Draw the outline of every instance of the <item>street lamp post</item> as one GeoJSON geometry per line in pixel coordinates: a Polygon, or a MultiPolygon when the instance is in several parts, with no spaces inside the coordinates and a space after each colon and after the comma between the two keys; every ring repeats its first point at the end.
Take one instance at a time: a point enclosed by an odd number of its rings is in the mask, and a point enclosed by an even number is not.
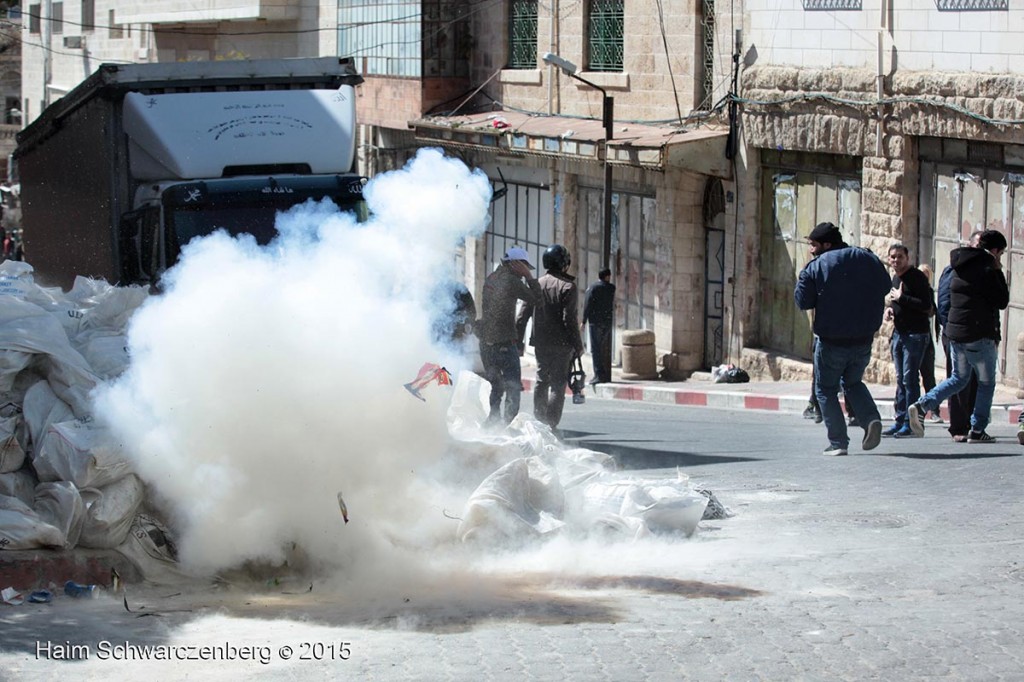
{"type": "Polygon", "coordinates": [[[602,255],[602,267],[610,269],[612,208],[612,167],[609,161],[610,143],[613,138],[613,118],[614,98],[608,95],[604,88],[593,83],[577,74],[577,66],[571,62],[551,52],[544,54],[543,61],[558,68],[571,77],[601,92],[603,97],[603,123],[605,131],[604,157],[603,205],[602,218],[603,222],[602,233],[603,240],[602,255]]]}

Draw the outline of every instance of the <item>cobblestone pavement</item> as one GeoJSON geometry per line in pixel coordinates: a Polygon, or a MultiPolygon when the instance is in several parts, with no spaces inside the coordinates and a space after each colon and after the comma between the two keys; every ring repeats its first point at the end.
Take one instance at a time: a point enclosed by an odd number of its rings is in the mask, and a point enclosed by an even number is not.
{"type": "Polygon", "coordinates": [[[80,679],[313,678],[397,680],[1024,680],[1024,556],[1022,552],[1024,453],[1009,425],[994,425],[995,445],[954,445],[942,428],[929,428],[924,439],[885,442],[876,452],[824,458],[821,427],[791,416],[664,406],[606,405],[594,400],[591,414],[567,413],[566,425],[584,434],[583,445],[596,439],[660,451],[668,466],[699,454],[702,463],[685,468],[695,483],[711,488],[736,516],[705,523],[691,540],[608,545],[566,544],[554,566],[526,553],[490,563],[502,568],[455,585],[400,589],[375,598],[321,590],[295,595],[271,588],[257,593],[168,596],[156,588],[133,595],[134,615],[112,596],[86,602],[62,599],[49,606],[0,607],[0,678],[51,679],[56,672],[80,679]],[[269,661],[102,661],[98,647],[102,639],[121,645],[268,646],[269,661]],[[89,645],[90,658],[67,665],[35,656],[40,642],[89,645]],[[293,658],[282,660],[280,648],[293,646],[293,658]],[[341,642],[348,642],[348,660],[339,660],[341,642]],[[619,424],[636,424],[632,437],[619,424]]]}

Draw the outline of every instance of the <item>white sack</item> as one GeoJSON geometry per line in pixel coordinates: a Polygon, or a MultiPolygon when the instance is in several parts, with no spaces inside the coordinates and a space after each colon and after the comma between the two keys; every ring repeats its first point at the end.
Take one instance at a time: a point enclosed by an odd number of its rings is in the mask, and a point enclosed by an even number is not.
{"type": "Polygon", "coordinates": [[[9,403],[0,408],[0,475],[16,471],[22,467],[25,459],[25,454],[17,434],[22,423],[22,417],[21,410],[15,405],[9,403]]]}
{"type": "MultiPolygon", "coordinates": [[[[461,541],[482,540],[489,542],[544,535],[555,531],[565,525],[549,511],[539,507],[545,502],[560,496],[550,490],[553,482],[549,479],[546,484],[531,481],[530,464],[527,459],[517,459],[500,468],[484,480],[470,498],[462,514],[462,519],[457,530],[457,536],[461,541]]],[[[550,469],[535,461],[535,473],[550,474],[550,469]]]]}
{"type": "Polygon", "coordinates": [[[99,488],[114,482],[131,473],[132,469],[119,446],[114,442],[109,430],[90,421],[77,420],[63,422],[50,426],[33,456],[33,464],[41,481],[72,481],[79,489],[90,488],[99,488]]]}
{"type": "Polygon", "coordinates": [[[0,549],[13,550],[22,550],[49,547],[64,547],[64,536],[61,531],[41,518],[31,507],[17,498],[0,495],[0,549]]]}
{"type": "Polygon", "coordinates": [[[74,420],[74,414],[69,405],[60,399],[53,391],[47,381],[41,380],[31,386],[25,394],[23,405],[23,417],[29,437],[25,446],[28,450],[38,452],[38,448],[48,428],[54,424],[74,420]]]}
{"type": "Polygon", "coordinates": [[[5,496],[14,497],[29,506],[33,505],[37,481],[34,476],[28,470],[24,469],[15,472],[0,474],[0,496],[5,496]]]}
{"type": "Polygon", "coordinates": [[[133,519],[127,538],[116,550],[135,564],[139,569],[146,581],[159,584],[176,583],[188,578],[177,562],[177,554],[172,537],[166,527],[152,516],[140,513],[133,519]]]}
{"type": "Polygon", "coordinates": [[[77,545],[85,518],[85,507],[78,490],[73,483],[65,481],[40,483],[36,488],[33,508],[42,519],[59,530],[64,538],[63,545],[65,549],[72,549],[77,545]]]}
{"type": "Polygon", "coordinates": [[[11,296],[0,296],[0,349],[24,352],[33,354],[31,366],[48,379],[54,392],[71,406],[77,416],[82,417],[89,413],[88,393],[96,384],[98,379],[82,356],[72,348],[63,329],[55,318],[38,306],[20,300],[11,296]]]}
{"type": "Polygon", "coordinates": [[[130,362],[127,337],[123,334],[111,333],[96,333],[88,336],[86,341],[79,346],[79,350],[88,363],[93,372],[100,377],[107,380],[116,378],[127,368],[130,362]]]}
{"type": "Polygon", "coordinates": [[[689,536],[694,532],[707,504],[707,498],[693,490],[686,480],[670,480],[618,479],[610,477],[604,477],[587,483],[569,495],[568,503],[576,514],[596,520],[607,515],[617,515],[626,519],[633,518],[642,521],[652,532],[681,532],[689,536]]]}
{"type": "Polygon", "coordinates": [[[140,479],[134,474],[129,474],[118,481],[98,489],[90,488],[81,490],[81,495],[86,507],[85,520],[79,540],[79,546],[93,548],[115,548],[122,544],[126,539],[137,511],[144,498],[144,487],[140,479]]]}

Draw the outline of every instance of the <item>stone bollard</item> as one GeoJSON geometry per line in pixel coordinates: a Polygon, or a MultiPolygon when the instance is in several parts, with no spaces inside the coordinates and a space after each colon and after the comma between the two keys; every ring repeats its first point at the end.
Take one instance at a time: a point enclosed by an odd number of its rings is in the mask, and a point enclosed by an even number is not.
{"type": "Polygon", "coordinates": [[[1017,337],[1017,349],[1018,371],[1018,388],[1015,396],[1019,398],[1024,398],[1024,332],[1020,332],[1017,337]]]}
{"type": "Polygon", "coordinates": [[[655,344],[655,335],[653,331],[647,330],[626,330],[621,333],[622,373],[622,379],[632,380],[651,379],[658,377],[655,344]]]}

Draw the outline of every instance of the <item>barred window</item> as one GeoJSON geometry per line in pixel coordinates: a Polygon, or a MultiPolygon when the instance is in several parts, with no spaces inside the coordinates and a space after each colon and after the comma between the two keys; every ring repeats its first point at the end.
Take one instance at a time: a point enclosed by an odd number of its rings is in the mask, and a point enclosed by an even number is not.
{"type": "Polygon", "coordinates": [[[51,29],[53,34],[63,34],[64,23],[63,16],[63,2],[53,2],[51,5],[51,15],[52,27],[51,29]]]}
{"type": "Polygon", "coordinates": [[[81,22],[83,31],[93,31],[95,28],[95,0],[82,0],[81,9],[81,22]]]}
{"type": "Polygon", "coordinates": [[[508,69],[532,69],[537,67],[537,40],[538,6],[537,0],[511,0],[509,7],[509,16],[508,20],[509,32],[509,50],[508,69]]]}
{"type": "Polygon", "coordinates": [[[28,26],[30,34],[40,34],[40,28],[41,4],[30,4],[28,10],[28,26]]]}
{"type": "Polygon", "coordinates": [[[599,71],[622,72],[623,66],[624,4],[624,0],[590,0],[588,16],[588,71],[599,71]]]}

